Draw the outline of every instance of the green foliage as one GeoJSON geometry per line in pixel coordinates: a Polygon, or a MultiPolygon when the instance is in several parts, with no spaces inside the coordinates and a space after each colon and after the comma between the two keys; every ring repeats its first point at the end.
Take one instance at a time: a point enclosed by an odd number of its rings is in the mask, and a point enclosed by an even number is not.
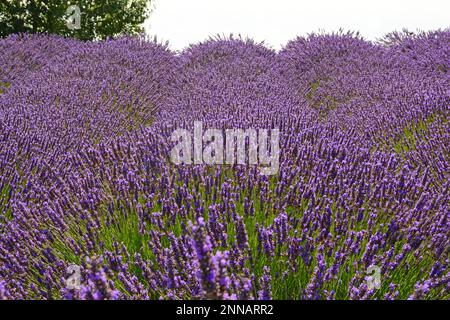
{"type": "Polygon", "coordinates": [[[400,133],[396,139],[390,139],[393,148],[397,154],[402,155],[407,152],[416,150],[416,145],[419,140],[424,140],[429,126],[436,121],[439,115],[432,115],[425,119],[413,122],[407,126],[404,127],[401,134],[400,133]]]}
{"type": "Polygon", "coordinates": [[[23,32],[34,33],[47,33],[73,37],[83,40],[103,39],[116,36],[123,34],[135,34],[143,31],[142,24],[149,15],[149,6],[150,0],[75,0],[71,1],[61,0],[5,0],[0,3],[0,38],[13,33],[19,33],[23,32]],[[79,7],[81,13],[80,28],[71,30],[67,25],[67,20],[74,12],[67,9],[73,4],[79,7]]]}
{"type": "Polygon", "coordinates": [[[10,189],[9,185],[5,185],[1,190],[0,188],[0,218],[4,217],[9,220],[12,218],[12,211],[9,207],[8,204],[10,196],[10,189]]]}
{"type": "Polygon", "coordinates": [[[0,82],[0,94],[2,94],[10,87],[10,83],[8,82],[0,82]]]}

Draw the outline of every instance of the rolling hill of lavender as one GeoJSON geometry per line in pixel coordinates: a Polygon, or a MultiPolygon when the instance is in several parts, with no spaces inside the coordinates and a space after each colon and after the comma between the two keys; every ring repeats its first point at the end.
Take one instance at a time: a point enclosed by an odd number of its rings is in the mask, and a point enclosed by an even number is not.
{"type": "Polygon", "coordinates": [[[212,38],[176,53],[160,42],[130,38],[86,43],[48,35],[13,35],[0,40],[0,299],[441,299],[450,300],[450,175],[449,164],[450,130],[450,31],[443,30],[413,35],[392,32],[381,42],[370,42],[353,33],[313,34],[290,41],[279,53],[264,44],[236,37],[212,38]],[[266,176],[250,165],[176,165],[170,161],[171,133],[177,128],[192,128],[194,121],[202,121],[204,128],[280,128],[280,164],[278,174],[266,176]],[[68,286],[70,266],[80,267],[80,286],[68,286]]]}

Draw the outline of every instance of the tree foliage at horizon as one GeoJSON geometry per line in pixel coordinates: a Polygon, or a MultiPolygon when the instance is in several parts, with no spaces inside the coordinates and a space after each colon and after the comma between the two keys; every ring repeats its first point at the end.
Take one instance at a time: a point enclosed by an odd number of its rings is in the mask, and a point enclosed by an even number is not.
{"type": "Polygon", "coordinates": [[[149,15],[150,11],[149,8],[150,0],[79,0],[75,1],[57,0],[23,0],[5,0],[0,2],[0,37],[4,37],[10,34],[17,33],[46,33],[72,37],[82,40],[104,39],[124,34],[136,34],[143,31],[142,24],[149,15]],[[81,24],[80,28],[71,30],[67,25],[67,8],[72,5],[76,5],[80,8],[81,14],[81,24]]]}

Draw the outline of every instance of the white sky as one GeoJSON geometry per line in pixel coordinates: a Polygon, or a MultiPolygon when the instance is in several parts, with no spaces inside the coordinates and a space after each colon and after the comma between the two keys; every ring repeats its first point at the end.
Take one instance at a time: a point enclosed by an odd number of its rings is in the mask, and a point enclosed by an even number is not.
{"type": "Polygon", "coordinates": [[[297,36],[320,30],[331,31],[337,31],[341,26],[345,30],[359,31],[367,39],[374,40],[393,30],[400,30],[405,27],[412,31],[420,30],[442,29],[450,27],[450,0],[314,0],[153,0],[153,12],[145,25],[148,34],[155,35],[161,40],[168,40],[172,49],[180,50],[189,45],[203,41],[212,35],[221,34],[229,35],[231,33],[250,37],[258,41],[264,41],[275,49],[279,49],[289,41],[297,36]]]}

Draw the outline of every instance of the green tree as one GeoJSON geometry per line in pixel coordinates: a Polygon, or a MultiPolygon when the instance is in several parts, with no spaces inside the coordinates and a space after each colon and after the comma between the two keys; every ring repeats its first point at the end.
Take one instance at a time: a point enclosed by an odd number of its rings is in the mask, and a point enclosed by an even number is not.
{"type": "Polygon", "coordinates": [[[149,15],[150,11],[150,0],[32,0],[0,0],[0,38],[13,33],[27,32],[32,33],[50,33],[73,37],[84,40],[103,39],[124,34],[135,34],[143,31],[142,24],[149,15]],[[80,12],[79,26],[76,24],[77,12],[80,12]]]}

